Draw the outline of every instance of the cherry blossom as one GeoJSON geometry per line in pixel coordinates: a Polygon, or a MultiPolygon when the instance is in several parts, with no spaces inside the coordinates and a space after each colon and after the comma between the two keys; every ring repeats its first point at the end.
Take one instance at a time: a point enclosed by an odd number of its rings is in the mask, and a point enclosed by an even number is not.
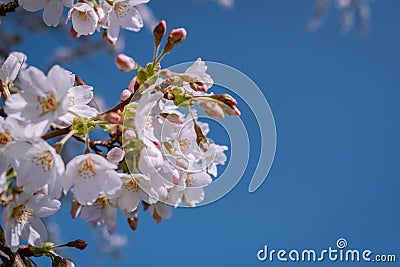
{"type": "Polygon", "coordinates": [[[99,20],[99,16],[95,11],[93,7],[86,3],[79,2],[74,5],[70,10],[68,14],[68,20],[72,19],[72,24],[75,31],[77,32],[78,36],[83,35],[90,35],[94,33],[96,29],[99,20]]]}
{"type": "Polygon", "coordinates": [[[55,27],[58,26],[60,17],[61,17],[63,10],[63,6],[71,8],[73,5],[74,0],[18,0],[19,4],[26,10],[31,12],[35,12],[39,10],[44,9],[43,16],[43,20],[46,25],[55,27]]]}
{"type": "Polygon", "coordinates": [[[118,203],[118,207],[123,210],[129,213],[134,212],[137,208],[141,200],[145,201],[146,203],[151,204],[156,203],[158,199],[158,195],[156,191],[152,187],[150,178],[148,176],[141,174],[134,174],[130,175],[122,174],[121,177],[123,181],[123,184],[119,192],[118,203]]]}
{"type": "Polygon", "coordinates": [[[95,154],[87,154],[83,155],[77,156],[67,164],[65,174],[62,182],[65,190],[68,190],[72,185],[74,196],[77,201],[83,205],[92,204],[95,202],[101,192],[111,195],[121,188],[122,183],[120,178],[115,170],[118,167],[114,164],[109,162],[102,156],[95,154]]]}
{"type": "Polygon", "coordinates": [[[143,26],[143,21],[141,16],[139,12],[135,7],[137,5],[146,3],[151,0],[114,0],[112,8],[109,14],[108,36],[111,41],[115,43],[117,40],[119,35],[120,27],[128,30],[138,32],[143,26]]]}
{"type": "Polygon", "coordinates": [[[2,216],[2,221],[5,229],[4,232],[6,242],[13,252],[17,250],[20,243],[20,237],[21,237],[30,244],[40,247],[43,242],[47,240],[47,231],[44,224],[39,218],[50,216],[60,209],[61,203],[57,200],[52,199],[45,195],[39,194],[32,195],[23,192],[15,202],[11,202],[4,210],[2,216]]]}
{"type": "Polygon", "coordinates": [[[117,208],[112,204],[113,200],[108,198],[107,198],[106,194],[102,193],[96,200],[92,205],[88,205],[83,207],[81,214],[82,219],[88,222],[94,227],[105,226],[109,234],[114,234],[116,230],[117,226],[116,215],[117,217],[117,208]]]}
{"type": "Polygon", "coordinates": [[[17,174],[17,185],[23,187],[25,192],[34,192],[46,185],[48,185],[48,191],[50,196],[54,198],[60,198],[62,191],[62,187],[60,181],[65,169],[64,163],[60,155],[57,154],[54,148],[44,141],[40,141],[36,143],[32,143],[27,141],[17,141],[7,147],[6,154],[13,159],[12,164],[17,174]]]}
{"type": "Polygon", "coordinates": [[[8,93],[10,88],[12,86],[14,81],[17,77],[26,59],[26,55],[22,53],[18,52],[12,52],[4,62],[1,67],[0,70],[0,87],[6,89],[8,93]]]}

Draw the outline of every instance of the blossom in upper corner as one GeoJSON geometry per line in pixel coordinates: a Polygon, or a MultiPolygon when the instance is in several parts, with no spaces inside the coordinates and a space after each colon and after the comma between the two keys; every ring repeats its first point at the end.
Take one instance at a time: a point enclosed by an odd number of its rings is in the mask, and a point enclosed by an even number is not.
{"type": "Polygon", "coordinates": [[[26,60],[26,55],[22,53],[18,52],[12,52],[4,62],[0,69],[0,89],[1,91],[5,89],[9,90],[26,60]]]}
{"type": "Polygon", "coordinates": [[[18,3],[26,10],[31,12],[35,12],[39,10],[44,9],[43,16],[43,20],[47,26],[58,26],[60,17],[61,17],[63,10],[63,6],[71,8],[74,2],[73,0],[19,0],[18,3]]]}
{"type": "Polygon", "coordinates": [[[19,79],[23,90],[21,93],[11,95],[6,102],[5,112],[12,118],[23,121],[30,121],[34,123],[42,121],[46,121],[49,125],[59,117],[68,112],[68,102],[66,96],[67,90],[73,86],[74,82],[74,75],[56,64],[50,70],[47,76],[40,70],[35,67],[30,67],[27,69],[20,72],[19,79]]]}
{"type": "Polygon", "coordinates": [[[118,167],[101,156],[96,154],[86,154],[84,155],[80,155],[74,158],[67,164],[64,178],[62,179],[62,183],[66,192],[73,185],[73,193],[77,201],[83,205],[93,204],[96,200],[101,192],[111,195],[121,188],[122,182],[118,174],[115,170],[118,167]]]}
{"type": "Polygon", "coordinates": [[[10,247],[13,252],[17,251],[20,241],[20,237],[21,237],[30,244],[36,246],[40,247],[43,242],[47,241],[47,231],[44,224],[39,218],[50,216],[60,209],[61,203],[57,200],[52,199],[43,194],[37,194],[33,195],[25,193],[22,193],[17,200],[10,203],[4,210],[2,216],[2,220],[4,227],[4,233],[6,244],[10,247]]]}
{"type": "Polygon", "coordinates": [[[79,115],[85,117],[95,116],[98,112],[94,109],[86,105],[93,98],[92,87],[84,85],[74,87],[75,76],[70,72],[55,64],[50,70],[47,76],[40,70],[32,66],[27,69],[21,71],[19,76],[21,93],[14,94],[9,97],[6,102],[5,111],[9,117],[25,122],[29,122],[33,123],[44,122],[49,126],[53,122],[57,122],[61,121],[65,123],[71,123],[74,117],[68,113],[68,109],[79,115]]]}
{"type": "Polygon", "coordinates": [[[79,2],[74,5],[70,10],[68,14],[68,20],[72,19],[72,24],[75,31],[77,32],[78,36],[83,35],[90,35],[94,33],[98,25],[99,17],[95,11],[93,7],[85,3],[79,2]]]}
{"type": "Polygon", "coordinates": [[[118,39],[120,27],[128,30],[138,32],[143,26],[143,21],[141,16],[139,12],[135,7],[135,6],[149,2],[151,0],[114,0],[112,8],[109,14],[109,21],[107,33],[107,37],[112,43],[116,43],[118,39]]]}

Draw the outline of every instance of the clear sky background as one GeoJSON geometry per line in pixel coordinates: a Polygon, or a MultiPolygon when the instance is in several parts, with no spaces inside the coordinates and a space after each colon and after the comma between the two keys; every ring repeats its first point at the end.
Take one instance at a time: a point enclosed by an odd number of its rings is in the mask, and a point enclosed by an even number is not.
{"type": "MultiPolygon", "coordinates": [[[[131,232],[121,216],[117,234],[127,234],[130,243],[121,250],[122,258],[118,261],[96,251],[96,232],[90,231],[90,227],[79,219],[74,221],[69,218],[67,209],[56,217],[63,242],[82,237],[90,242],[86,252],[66,251],[78,266],[92,266],[101,261],[103,266],[268,266],[344,266],[341,262],[297,263],[257,262],[256,252],[266,244],[272,249],[324,249],[334,247],[338,238],[346,238],[350,248],[371,250],[378,254],[395,254],[400,261],[399,203],[400,175],[400,2],[395,0],[376,1],[372,5],[372,15],[369,33],[364,37],[358,36],[356,28],[344,35],[338,29],[338,12],[333,8],[322,27],[314,35],[304,32],[304,26],[312,14],[314,1],[265,0],[238,0],[232,10],[226,10],[211,1],[201,4],[194,1],[170,1],[152,0],[149,5],[158,18],[167,20],[168,28],[185,27],[188,32],[188,39],[163,61],[164,66],[195,60],[197,57],[230,65],[245,73],[261,88],[271,107],[276,121],[278,139],[276,157],[269,176],[259,190],[252,194],[247,191],[260,140],[251,140],[253,152],[249,169],[237,187],[221,200],[202,208],[174,210],[173,217],[157,226],[147,213],[141,213],[138,231],[131,232]]],[[[112,56],[98,54],[87,59],[66,64],[66,68],[84,77],[106,101],[107,106],[111,106],[118,101],[120,90],[126,86],[129,75],[119,73],[114,66],[112,56]]],[[[35,35],[24,45],[17,47],[28,54],[30,64],[44,67],[58,45],[63,44],[63,38],[51,39],[49,33],[35,35]]],[[[145,29],[139,33],[127,33],[125,51],[143,65],[152,58],[152,35],[145,29]]],[[[251,116],[244,109],[243,120],[248,120],[248,127],[254,127],[251,116]]],[[[389,263],[368,263],[372,266],[397,266],[389,263]]],[[[360,267],[360,262],[348,265],[360,267]]]]}

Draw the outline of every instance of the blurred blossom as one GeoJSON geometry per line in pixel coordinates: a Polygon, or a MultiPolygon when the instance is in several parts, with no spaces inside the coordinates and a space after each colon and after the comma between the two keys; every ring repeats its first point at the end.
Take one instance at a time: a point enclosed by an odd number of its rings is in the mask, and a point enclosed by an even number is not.
{"type": "Polygon", "coordinates": [[[326,16],[327,12],[330,8],[332,6],[339,10],[340,14],[339,25],[342,32],[347,32],[353,28],[354,24],[357,23],[360,33],[364,33],[367,31],[370,18],[370,2],[373,2],[375,0],[317,0],[315,4],[314,13],[312,19],[307,23],[306,28],[307,32],[312,32],[319,28],[322,24],[326,16]]]}

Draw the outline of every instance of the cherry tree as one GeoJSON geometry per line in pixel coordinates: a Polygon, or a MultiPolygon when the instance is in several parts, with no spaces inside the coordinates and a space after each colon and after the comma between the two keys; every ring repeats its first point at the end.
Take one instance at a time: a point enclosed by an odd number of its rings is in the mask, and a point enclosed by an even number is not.
{"type": "MultiPolygon", "coordinates": [[[[117,213],[122,214],[133,231],[137,228],[139,208],[143,207],[157,223],[172,216],[172,209],[181,205],[194,207],[203,201],[205,196],[204,188],[218,175],[218,165],[223,165],[227,158],[224,153],[229,148],[210,142],[207,137],[209,125],[198,120],[199,109],[212,118],[240,115],[236,100],[228,94],[216,94],[212,92],[213,80],[207,72],[207,66],[200,58],[181,74],[162,67],[162,59],[184,42],[188,32],[183,28],[173,29],[167,33],[167,23],[161,20],[153,29],[154,41],[154,53],[150,62],[144,66],[140,66],[128,55],[120,54],[115,57],[115,65],[120,71],[133,73],[120,92],[120,102],[107,110],[101,110],[94,102],[96,90],[81,77],[57,64],[51,67],[47,73],[36,67],[28,64],[29,56],[16,51],[9,54],[1,64],[0,73],[0,90],[4,104],[1,108],[0,127],[0,200],[3,207],[0,237],[0,256],[4,266],[34,266],[33,257],[49,257],[53,266],[74,266],[73,260],[61,257],[59,251],[67,247],[84,250],[88,243],[80,239],[61,244],[54,244],[49,240],[46,225],[40,218],[52,216],[65,207],[66,195],[72,196],[71,211],[72,219],[80,217],[95,228],[102,228],[111,236],[117,229],[117,213]],[[82,142],[82,148],[77,156],[68,161],[61,154],[68,146],[70,138],[82,142]],[[102,131],[104,138],[97,138],[93,131],[102,131]]],[[[150,0],[107,0],[85,1],[63,0],[17,0],[0,3],[0,15],[9,17],[18,8],[30,12],[39,12],[45,25],[53,28],[69,22],[73,38],[98,34],[111,46],[116,45],[122,29],[133,32],[139,31],[144,25],[138,6],[150,0]]]]}

